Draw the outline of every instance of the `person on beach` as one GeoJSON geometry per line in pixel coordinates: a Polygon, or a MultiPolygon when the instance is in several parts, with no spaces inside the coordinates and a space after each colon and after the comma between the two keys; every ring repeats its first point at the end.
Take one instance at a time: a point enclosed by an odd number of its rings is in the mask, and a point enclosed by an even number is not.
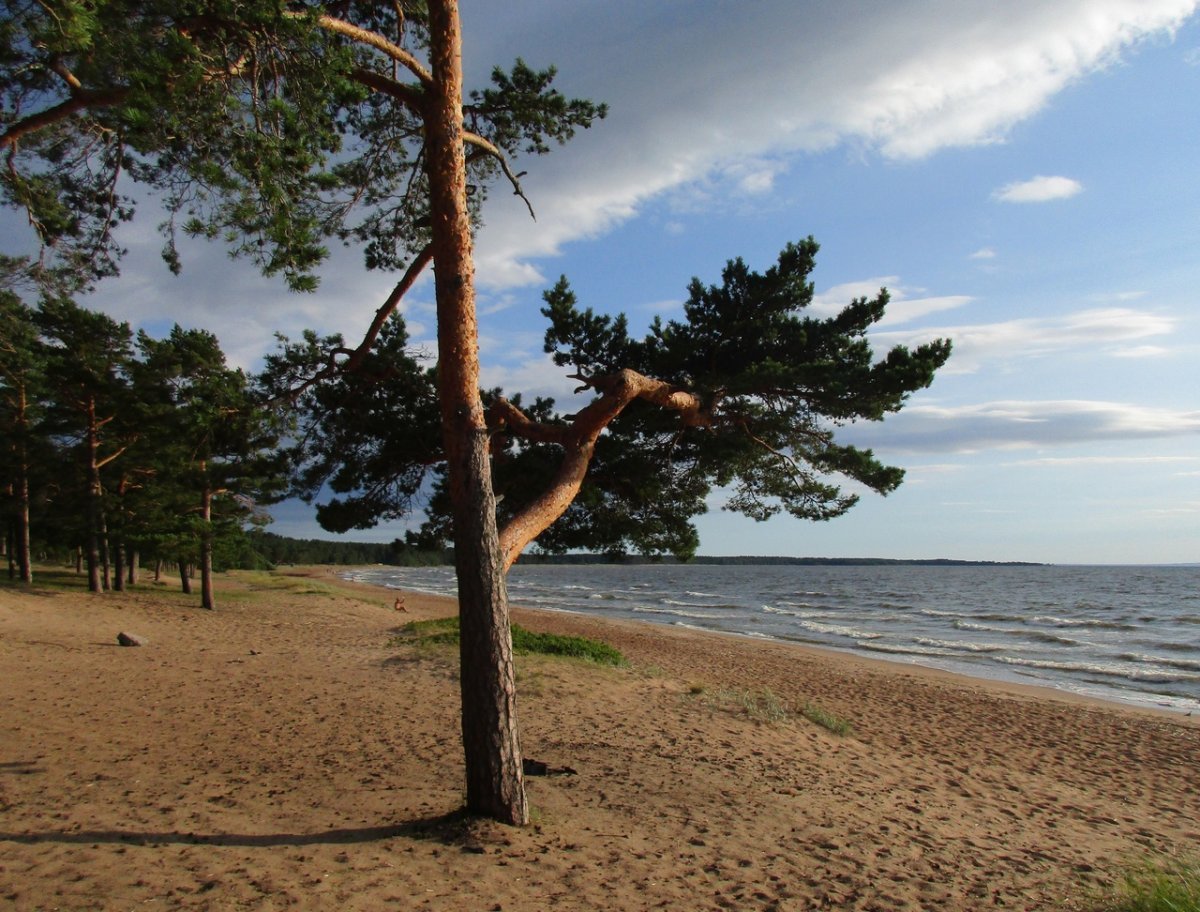
{"type": "Polygon", "coordinates": [[[407,613],[404,600],[404,596],[402,594],[395,597],[394,609],[399,612],[407,613]]]}

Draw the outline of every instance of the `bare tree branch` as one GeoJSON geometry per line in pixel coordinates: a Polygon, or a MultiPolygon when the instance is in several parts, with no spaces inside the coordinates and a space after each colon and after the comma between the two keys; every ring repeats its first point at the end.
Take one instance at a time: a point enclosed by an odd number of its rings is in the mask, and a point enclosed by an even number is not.
{"type": "Polygon", "coordinates": [[[352,349],[345,347],[336,347],[327,352],[325,366],[279,398],[295,399],[316,384],[332,377],[339,372],[346,372],[358,369],[369,353],[385,323],[398,306],[404,295],[409,291],[433,257],[432,246],[428,244],[409,265],[403,276],[376,312],[359,345],[352,349]],[[344,356],[345,360],[337,359],[344,356]]]}
{"type": "Polygon", "coordinates": [[[100,90],[77,89],[69,97],[58,104],[13,122],[0,137],[0,148],[14,148],[22,137],[62,121],[84,109],[113,106],[119,104],[128,94],[128,89],[122,87],[100,90]]]}
{"type": "Polygon", "coordinates": [[[536,215],[530,201],[525,195],[519,181],[520,175],[514,173],[502,151],[484,137],[464,129],[463,134],[464,143],[475,147],[478,151],[467,158],[469,164],[484,156],[490,156],[496,159],[500,166],[502,171],[514,188],[514,195],[519,196],[525,203],[532,218],[536,221],[536,215]]]}
{"type": "Polygon", "coordinates": [[[423,95],[421,90],[393,79],[385,75],[363,67],[354,67],[351,72],[351,77],[361,84],[373,90],[389,96],[404,104],[416,113],[423,114],[423,95]]]}
{"type": "Polygon", "coordinates": [[[553,479],[542,494],[511,518],[500,532],[500,548],[504,569],[510,568],[522,551],[564,513],[579,492],[593,456],[595,444],[602,432],[635,400],[641,399],[678,414],[684,427],[710,427],[714,418],[700,397],[676,386],[629,369],[623,369],[612,374],[589,378],[579,374],[573,376],[600,395],[574,416],[568,425],[551,425],[531,420],[507,400],[499,399],[488,411],[488,427],[530,441],[558,443],[564,450],[563,460],[553,479]]]}
{"type": "MultiPolygon", "coordinates": [[[[380,34],[359,27],[323,13],[317,19],[318,24],[323,28],[379,50],[391,59],[402,65],[417,77],[423,86],[432,84],[432,74],[409,52],[380,34]]],[[[288,15],[298,17],[304,15],[299,13],[289,13],[288,15]]]]}

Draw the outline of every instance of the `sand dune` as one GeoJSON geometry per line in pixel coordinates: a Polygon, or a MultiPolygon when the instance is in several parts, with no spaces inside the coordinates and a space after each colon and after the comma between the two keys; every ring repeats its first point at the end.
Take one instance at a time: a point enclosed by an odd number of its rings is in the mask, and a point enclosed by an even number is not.
{"type": "Polygon", "coordinates": [[[388,643],[404,620],[452,612],[449,600],[409,595],[407,616],[395,612],[389,593],[335,580],[326,570],[293,575],[231,575],[221,580],[219,611],[207,612],[167,586],[99,597],[76,591],[0,588],[0,906],[16,909],[408,909],[427,910],[664,909],[1081,909],[1084,892],[1130,859],[1200,848],[1200,726],[1193,720],[733,637],[548,613],[516,612],[528,627],[596,636],[622,649],[632,664],[623,670],[528,656],[518,660],[525,755],[576,772],[528,780],[534,824],[520,830],[463,818],[454,653],[388,643]],[[739,694],[766,690],[794,710],[809,702],[853,723],[853,733],[841,737],[796,715],[768,721],[742,709],[739,694]],[[121,630],[147,638],[144,648],[118,647],[121,630]]]}

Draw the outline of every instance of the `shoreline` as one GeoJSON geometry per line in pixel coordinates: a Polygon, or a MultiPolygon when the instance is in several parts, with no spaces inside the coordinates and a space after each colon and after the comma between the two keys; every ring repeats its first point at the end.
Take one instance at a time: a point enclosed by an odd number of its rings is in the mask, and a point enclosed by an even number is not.
{"type": "Polygon", "coordinates": [[[395,642],[403,623],[453,612],[451,597],[411,594],[403,614],[392,609],[395,590],[341,579],[333,567],[219,576],[217,611],[208,612],[170,586],[141,586],[126,594],[0,588],[0,895],[17,912],[116,908],[377,910],[391,907],[440,912],[499,907],[508,912],[609,909],[792,912],[826,907],[865,912],[1012,908],[1090,911],[1087,899],[1131,862],[1200,851],[1200,728],[1182,717],[804,647],[640,623],[515,607],[514,619],[539,630],[596,636],[621,650],[632,664],[618,669],[533,655],[516,659],[523,754],[569,773],[526,779],[535,823],[520,830],[463,818],[456,651],[395,642]],[[854,730],[841,737],[800,715],[810,703],[850,722],[854,730]],[[768,717],[752,699],[770,692],[791,711],[768,717]],[[118,630],[145,636],[142,649],[116,646],[118,630]]]}
{"type": "MultiPolygon", "coordinates": [[[[527,612],[534,616],[563,616],[596,620],[601,623],[647,625],[654,629],[687,631],[702,635],[711,635],[813,652],[832,661],[845,660],[878,663],[885,669],[944,675],[967,684],[976,683],[1010,690],[1014,693],[1049,699],[1061,699],[1069,703],[1090,703],[1137,712],[1160,714],[1200,726],[1200,713],[1193,709],[1155,701],[1151,698],[1140,698],[1135,694],[1125,697],[1119,696],[1116,688],[1110,688],[1113,694],[1080,691],[1051,683],[1031,683],[1019,680],[1017,673],[1000,669],[969,670],[961,663],[950,660],[938,665],[934,659],[918,657],[907,659],[873,654],[868,650],[857,650],[759,634],[709,628],[678,622],[657,621],[647,618],[615,618],[580,610],[527,606],[514,599],[509,602],[514,614],[527,612]]],[[[402,592],[425,598],[444,600],[451,605],[457,604],[455,597],[441,592],[406,588],[348,579],[339,574],[378,568],[371,566],[358,568],[331,568],[330,572],[344,582],[392,592],[402,592]]]]}

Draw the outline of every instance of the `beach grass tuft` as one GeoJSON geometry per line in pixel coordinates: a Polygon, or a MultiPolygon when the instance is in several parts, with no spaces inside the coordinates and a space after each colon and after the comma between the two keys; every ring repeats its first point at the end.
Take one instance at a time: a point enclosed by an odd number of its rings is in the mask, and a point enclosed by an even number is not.
{"type": "Polygon", "coordinates": [[[1111,896],[1102,901],[1096,912],[1200,912],[1200,857],[1180,858],[1143,862],[1126,870],[1115,886],[1111,896]]]}
{"type": "MultiPolygon", "coordinates": [[[[512,624],[513,652],[526,655],[545,655],[572,658],[613,666],[625,666],[627,662],[623,655],[615,648],[605,643],[588,638],[531,631],[517,624],[512,624]]],[[[420,645],[441,645],[457,643],[459,638],[459,621],[456,616],[431,620],[411,622],[402,629],[403,636],[394,642],[415,642],[420,645]]]]}
{"type": "Polygon", "coordinates": [[[850,722],[817,705],[807,701],[800,713],[803,717],[836,735],[843,736],[850,736],[853,732],[853,727],[850,722]]]}
{"type": "Polygon", "coordinates": [[[789,717],[787,705],[781,698],[768,688],[759,690],[732,688],[722,688],[711,692],[702,687],[698,691],[694,688],[689,689],[689,694],[702,696],[705,704],[711,708],[734,712],[760,722],[777,723],[786,721],[789,717]]]}
{"type": "Polygon", "coordinates": [[[688,686],[687,695],[699,697],[710,708],[733,712],[760,722],[771,723],[781,723],[798,716],[818,725],[839,736],[848,736],[854,732],[850,722],[810,702],[806,702],[798,712],[792,711],[786,700],[768,688],[752,689],[723,688],[713,691],[700,684],[693,684],[688,686]]]}

